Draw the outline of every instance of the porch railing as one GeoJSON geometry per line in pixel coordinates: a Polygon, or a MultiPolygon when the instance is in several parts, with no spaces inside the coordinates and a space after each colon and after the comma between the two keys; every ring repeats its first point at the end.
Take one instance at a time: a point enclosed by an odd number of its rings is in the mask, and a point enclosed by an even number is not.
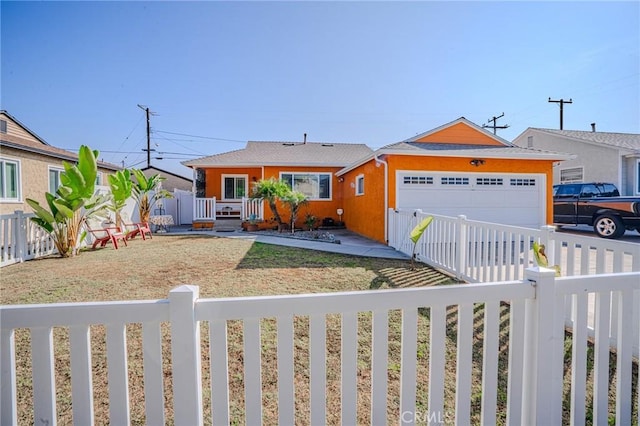
{"type": "Polygon", "coordinates": [[[570,416],[572,423],[583,423],[587,415],[587,334],[574,332],[569,362],[571,373],[565,372],[564,305],[569,298],[576,308],[576,318],[583,319],[588,311],[587,294],[593,294],[597,303],[593,374],[593,424],[608,424],[610,392],[614,394],[615,424],[630,424],[638,415],[633,381],[632,322],[639,310],[631,301],[640,291],[639,272],[556,278],[553,270],[528,268],[522,280],[467,285],[285,296],[200,299],[197,286],[182,286],[171,291],[167,300],[12,306],[0,306],[1,424],[18,423],[17,394],[30,379],[23,376],[29,369],[16,370],[16,355],[29,356],[27,347],[16,352],[14,330],[29,328],[32,363],[33,419],[55,426],[59,401],[69,401],[75,424],[93,424],[96,419],[95,407],[107,407],[111,424],[130,424],[132,407],[144,407],[146,424],[228,424],[232,423],[261,424],[265,413],[263,388],[276,398],[278,423],[295,424],[297,412],[309,412],[309,424],[326,424],[330,416],[344,424],[357,424],[363,415],[371,424],[410,423],[444,420],[458,424],[496,423],[498,400],[506,401],[506,424],[560,424],[570,416]],[[91,325],[106,325],[108,397],[94,402],[91,325]],[[144,396],[129,392],[127,328],[131,324],[142,324],[141,338],[144,378],[144,396]],[[69,327],[71,386],[57,388],[54,355],[54,328],[69,327]],[[614,374],[610,378],[609,328],[618,330],[614,374]],[[358,364],[370,356],[370,387],[362,387],[358,364]],[[327,323],[340,322],[339,344],[328,345],[327,323]],[[481,403],[471,405],[473,380],[481,380],[481,403]],[[265,382],[262,369],[268,352],[275,379],[265,382]],[[296,389],[296,371],[308,372],[308,388],[296,389]],[[231,368],[229,350],[242,351],[241,365],[231,368]],[[244,395],[229,391],[230,379],[244,383],[244,395]],[[618,316],[607,315],[610,300],[618,301],[618,316]],[[210,374],[207,390],[203,388],[203,359],[210,374]],[[301,321],[304,325],[305,345],[296,345],[301,321]],[[399,377],[399,387],[388,387],[390,373],[399,377]],[[162,345],[171,345],[170,360],[163,360],[162,345]],[[426,377],[428,393],[417,393],[422,377],[426,377]],[[447,342],[452,339],[457,354],[447,356],[447,342]],[[201,337],[201,322],[208,323],[208,335],[201,337]],[[162,323],[169,324],[170,336],[162,336],[162,323]],[[165,387],[165,374],[172,377],[172,389],[165,387]],[[563,391],[563,376],[570,380],[569,391],[563,391]],[[367,401],[367,412],[362,414],[362,401],[367,401]],[[478,347],[477,332],[484,336],[478,347]],[[297,352],[308,348],[308,357],[297,352]],[[484,314],[475,319],[480,306],[484,314]],[[327,412],[327,399],[333,402],[327,412]],[[427,320],[428,336],[423,332],[427,320]],[[503,339],[507,328],[508,344],[503,339]],[[332,397],[339,390],[341,398],[332,397]]]}
{"type": "Polygon", "coordinates": [[[264,218],[263,199],[253,199],[245,197],[238,201],[232,200],[218,201],[215,197],[211,198],[198,198],[194,197],[194,220],[216,220],[220,218],[238,218],[242,220],[247,220],[252,217],[260,221],[264,218]]]}

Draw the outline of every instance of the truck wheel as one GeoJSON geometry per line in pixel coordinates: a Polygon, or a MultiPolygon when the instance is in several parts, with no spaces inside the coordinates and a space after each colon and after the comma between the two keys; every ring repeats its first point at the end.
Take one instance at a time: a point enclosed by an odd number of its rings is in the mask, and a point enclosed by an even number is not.
{"type": "Polygon", "coordinates": [[[619,217],[611,215],[603,215],[598,217],[594,223],[593,227],[595,232],[602,238],[615,239],[620,237],[624,234],[625,230],[622,220],[619,217]]]}

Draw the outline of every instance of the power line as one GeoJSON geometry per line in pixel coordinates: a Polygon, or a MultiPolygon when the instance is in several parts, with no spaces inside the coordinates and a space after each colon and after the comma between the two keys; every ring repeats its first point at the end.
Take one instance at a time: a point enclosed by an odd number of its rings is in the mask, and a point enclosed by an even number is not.
{"type": "Polygon", "coordinates": [[[552,100],[550,96],[547,102],[552,103],[559,103],[560,109],[560,130],[563,130],[563,106],[565,103],[569,104],[573,103],[571,98],[567,101],[563,99],[557,100],[552,100]]]}
{"type": "Polygon", "coordinates": [[[157,130],[153,131],[156,133],[162,133],[181,136],[185,136],[204,139],[223,141],[234,142],[242,143],[246,143],[247,142],[243,140],[239,140],[220,138],[212,137],[195,135],[182,133],[157,130]]]}
{"type": "Polygon", "coordinates": [[[509,125],[497,126],[496,121],[500,118],[504,117],[504,112],[499,116],[493,116],[493,118],[489,119],[488,118],[488,123],[493,122],[493,125],[483,124],[482,127],[485,128],[490,127],[488,128],[493,128],[493,132],[495,136],[497,133],[497,129],[505,129],[509,127],[509,125]]]}

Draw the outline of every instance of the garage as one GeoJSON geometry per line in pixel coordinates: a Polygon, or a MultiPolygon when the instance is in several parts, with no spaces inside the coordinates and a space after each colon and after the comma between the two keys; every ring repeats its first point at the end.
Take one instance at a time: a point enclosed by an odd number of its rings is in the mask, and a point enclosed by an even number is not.
{"type": "Polygon", "coordinates": [[[450,172],[407,171],[397,171],[397,198],[396,206],[401,209],[419,209],[429,213],[448,216],[466,215],[468,219],[530,228],[538,228],[545,224],[546,181],[544,174],[518,174],[450,172]]]}

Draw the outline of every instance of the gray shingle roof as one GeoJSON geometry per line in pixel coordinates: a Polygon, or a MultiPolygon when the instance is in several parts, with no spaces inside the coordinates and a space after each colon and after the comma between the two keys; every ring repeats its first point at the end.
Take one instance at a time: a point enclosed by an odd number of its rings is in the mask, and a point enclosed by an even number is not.
{"type": "Polygon", "coordinates": [[[566,137],[574,139],[612,147],[617,148],[625,149],[633,151],[640,152],[640,134],[619,133],[607,132],[580,131],[570,130],[562,130],[538,128],[530,128],[533,130],[566,137]]]}
{"type": "Polygon", "coordinates": [[[182,162],[186,167],[261,166],[266,165],[315,166],[326,166],[343,167],[371,154],[372,150],[364,144],[332,143],[269,142],[249,141],[244,149],[227,152],[182,162]]]}
{"type": "Polygon", "coordinates": [[[514,145],[499,146],[495,145],[457,144],[429,143],[413,142],[399,142],[382,148],[378,151],[382,154],[409,154],[443,156],[462,157],[474,156],[496,158],[518,158],[541,159],[568,159],[570,154],[551,151],[519,147],[514,145]]]}

